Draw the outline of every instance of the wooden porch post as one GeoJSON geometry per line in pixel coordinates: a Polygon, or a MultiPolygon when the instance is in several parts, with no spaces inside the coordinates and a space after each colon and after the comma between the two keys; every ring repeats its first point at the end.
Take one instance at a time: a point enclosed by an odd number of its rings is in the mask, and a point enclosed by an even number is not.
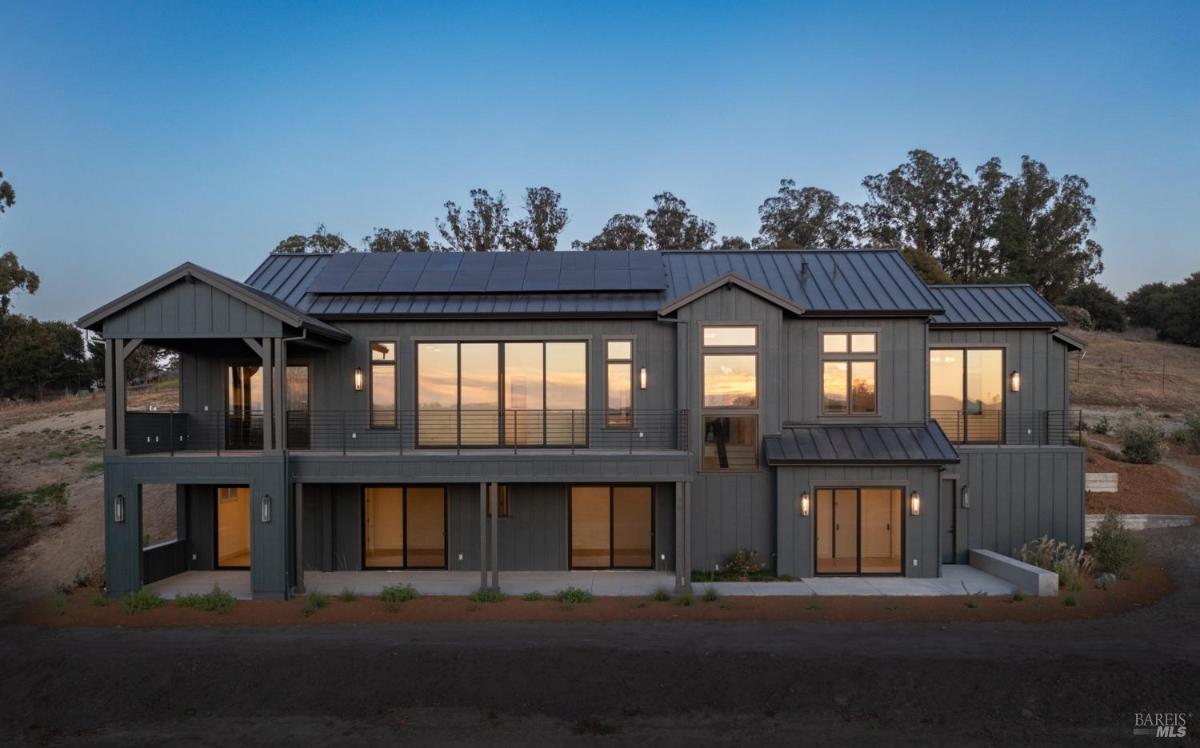
{"type": "Polygon", "coordinates": [[[691,591],[690,574],[693,565],[691,540],[692,536],[692,481],[683,482],[684,494],[683,514],[684,518],[683,527],[684,591],[691,591]]]}
{"type": "Polygon", "coordinates": [[[479,496],[480,500],[479,507],[480,547],[479,558],[481,575],[480,588],[486,588],[488,584],[487,527],[488,484],[482,481],[479,485],[479,496]]]}
{"type": "Polygon", "coordinates": [[[679,593],[684,591],[687,581],[685,546],[685,537],[687,533],[685,511],[684,482],[678,480],[675,484],[675,537],[674,562],[675,572],[675,592],[679,593]]]}
{"type": "Polygon", "coordinates": [[[105,366],[105,385],[104,398],[106,443],[110,451],[120,450],[121,446],[118,440],[117,427],[116,393],[117,387],[115,359],[117,354],[115,350],[119,343],[116,339],[107,339],[104,346],[105,366]]]}
{"type": "Polygon", "coordinates": [[[500,581],[498,561],[498,483],[492,482],[489,488],[489,501],[491,513],[491,546],[490,550],[492,573],[492,582],[491,587],[500,590],[500,581]]]}
{"type": "Polygon", "coordinates": [[[300,594],[305,594],[304,575],[303,529],[303,483],[295,482],[294,488],[295,545],[295,593],[300,594]]]}
{"type": "Polygon", "coordinates": [[[275,448],[281,450],[286,448],[286,405],[285,401],[286,343],[283,338],[272,338],[272,343],[274,352],[273,359],[274,363],[273,380],[273,406],[272,415],[274,423],[274,434],[273,441],[275,448]]]}

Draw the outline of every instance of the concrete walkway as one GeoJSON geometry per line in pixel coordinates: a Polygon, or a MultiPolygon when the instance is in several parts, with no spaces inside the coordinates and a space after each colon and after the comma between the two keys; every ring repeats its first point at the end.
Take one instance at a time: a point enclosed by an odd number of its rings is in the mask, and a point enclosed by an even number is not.
{"type": "MultiPolygon", "coordinates": [[[[943,566],[943,577],[935,579],[888,577],[832,577],[808,578],[790,582],[694,582],[693,589],[698,595],[711,586],[724,596],[807,596],[812,595],[895,596],[946,596],[970,594],[1011,595],[1015,588],[1006,582],[970,566],[943,566]]],[[[548,595],[571,586],[588,590],[598,596],[649,596],[662,587],[671,591],[674,581],[673,573],[649,571],[502,571],[500,581],[504,593],[515,595],[536,591],[548,595]]],[[[332,595],[351,590],[360,595],[378,595],[385,586],[410,585],[426,595],[468,595],[479,587],[479,571],[370,571],[305,572],[306,589],[332,595]]],[[[216,585],[242,599],[250,599],[250,577],[247,571],[190,571],[146,586],[169,600],[181,595],[208,592],[216,585]]]]}

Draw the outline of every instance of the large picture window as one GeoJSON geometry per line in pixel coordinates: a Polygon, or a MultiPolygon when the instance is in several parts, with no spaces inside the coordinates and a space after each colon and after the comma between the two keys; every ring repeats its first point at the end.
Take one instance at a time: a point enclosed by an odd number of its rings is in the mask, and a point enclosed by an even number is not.
{"type": "Polygon", "coordinates": [[[397,419],[396,408],[396,343],[373,341],[370,345],[371,373],[370,393],[371,403],[370,424],[372,428],[395,428],[397,419]]]}
{"type": "Polygon", "coordinates": [[[877,334],[872,332],[822,333],[821,392],[821,414],[826,415],[870,415],[878,412],[877,391],[877,334]]]}
{"type": "Polygon", "coordinates": [[[475,447],[519,445],[580,446],[587,442],[587,346],[583,341],[425,342],[417,344],[417,444],[422,447],[456,446],[475,447]]]}
{"type": "Polygon", "coordinates": [[[930,349],[930,414],[941,426],[951,441],[994,443],[1003,442],[1004,428],[1004,352],[1000,349],[958,349],[930,349]]]}
{"type": "Polygon", "coordinates": [[[701,396],[703,433],[702,470],[755,470],[758,466],[758,441],[759,405],[757,327],[749,325],[731,326],[706,326],[702,327],[701,396]]]}

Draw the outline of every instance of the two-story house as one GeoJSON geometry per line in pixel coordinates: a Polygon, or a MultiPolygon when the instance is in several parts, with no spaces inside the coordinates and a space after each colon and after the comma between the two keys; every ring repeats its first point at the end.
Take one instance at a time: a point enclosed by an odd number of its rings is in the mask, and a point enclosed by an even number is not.
{"type": "Polygon", "coordinates": [[[1078,418],[1068,412],[1067,355],[1080,345],[1058,330],[1065,321],[1029,286],[927,286],[894,250],[719,251],[270,255],[244,284],[186,263],[86,316],[78,324],[102,335],[106,343],[106,572],[111,595],[191,569],[248,568],[255,597],[284,598],[303,587],[304,570],[417,569],[480,570],[482,584],[494,584],[499,570],[673,569],[678,587],[687,586],[691,569],[713,569],[739,548],[756,550],[775,572],[793,576],[881,574],[932,578],[976,547],[1005,553],[1044,533],[1079,545],[1084,525],[1084,453],[1071,442],[1078,418]],[[126,407],[125,360],[141,343],[167,347],[181,353],[179,411],[134,412],[126,407]],[[174,483],[179,529],[175,541],[146,548],[141,524],[143,485],[174,483]]]}

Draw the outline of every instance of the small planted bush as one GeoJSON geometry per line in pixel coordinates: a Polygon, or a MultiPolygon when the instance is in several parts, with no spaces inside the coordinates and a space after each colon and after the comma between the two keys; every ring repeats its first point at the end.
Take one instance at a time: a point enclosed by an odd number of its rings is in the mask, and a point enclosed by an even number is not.
{"type": "Polygon", "coordinates": [[[1200,410],[1187,412],[1184,416],[1184,427],[1174,433],[1179,437],[1182,445],[1190,451],[1194,453],[1200,453],[1200,410]]]}
{"type": "Polygon", "coordinates": [[[665,602],[671,600],[671,593],[666,587],[659,587],[654,592],[652,596],[655,601],[660,602],[665,602]]]}
{"type": "Polygon", "coordinates": [[[1139,464],[1153,464],[1161,461],[1166,449],[1166,434],[1160,423],[1151,415],[1143,409],[1139,409],[1124,416],[1119,421],[1116,432],[1121,445],[1122,454],[1126,460],[1139,464]]]}
{"type": "Polygon", "coordinates": [[[300,614],[305,617],[310,617],[320,610],[328,606],[330,602],[329,597],[325,594],[318,591],[315,591],[307,594],[305,602],[300,614]]]}
{"type": "Polygon", "coordinates": [[[1064,597],[1063,604],[1068,607],[1074,607],[1078,605],[1078,600],[1075,593],[1070,593],[1064,597]]]}
{"type": "Polygon", "coordinates": [[[90,599],[90,604],[95,607],[106,607],[109,603],[108,597],[102,593],[98,593],[90,599]]]}
{"type": "Polygon", "coordinates": [[[685,607],[690,607],[694,602],[693,594],[687,593],[682,593],[674,598],[674,604],[685,607]]]}
{"type": "Polygon", "coordinates": [[[383,588],[380,597],[383,602],[389,604],[395,604],[410,601],[418,598],[421,594],[410,585],[391,585],[383,588]]]}
{"type": "Polygon", "coordinates": [[[235,607],[236,601],[233,595],[227,591],[221,590],[219,586],[214,584],[213,589],[207,594],[191,594],[177,597],[174,603],[179,607],[209,612],[228,613],[235,607]]]}
{"type": "Polygon", "coordinates": [[[1131,530],[1125,527],[1115,511],[1109,510],[1094,532],[1091,540],[1090,547],[1096,571],[1103,573],[1110,573],[1122,578],[1128,578],[1143,556],[1143,544],[1140,538],[1131,530]]]}
{"type": "Polygon", "coordinates": [[[1112,429],[1112,425],[1110,420],[1107,415],[1102,415],[1092,426],[1092,431],[1099,435],[1107,435],[1112,429]]]}
{"type": "Polygon", "coordinates": [[[521,600],[528,602],[541,601],[545,599],[545,596],[541,593],[537,591],[532,591],[521,596],[521,600]]]}
{"type": "Polygon", "coordinates": [[[739,579],[745,580],[762,571],[764,567],[759,559],[757,550],[738,548],[732,556],[726,561],[726,570],[739,579]]]}
{"type": "Polygon", "coordinates": [[[577,587],[572,586],[560,591],[556,594],[556,598],[560,603],[569,604],[589,603],[593,601],[593,596],[591,592],[577,587]]]}
{"type": "Polygon", "coordinates": [[[131,615],[136,613],[161,607],[165,604],[162,597],[155,592],[142,588],[121,598],[121,607],[124,612],[131,615]]]}
{"type": "Polygon", "coordinates": [[[507,598],[500,590],[493,588],[481,588],[467,597],[472,601],[478,603],[494,603],[503,601],[507,598]]]}
{"type": "Polygon", "coordinates": [[[346,588],[338,595],[340,601],[345,602],[354,602],[357,598],[357,594],[354,589],[346,588]]]}
{"type": "Polygon", "coordinates": [[[716,589],[712,587],[708,587],[703,594],[703,600],[706,602],[714,602],[718,600],[720,596],[716,589]]]}
{"type": "Polygon", "coordinates": [[[63,616],[67,611],[69,599],[67,595],[61,592],[57,592],[51,599],[52,607],[56,615],[63,616]]]}

